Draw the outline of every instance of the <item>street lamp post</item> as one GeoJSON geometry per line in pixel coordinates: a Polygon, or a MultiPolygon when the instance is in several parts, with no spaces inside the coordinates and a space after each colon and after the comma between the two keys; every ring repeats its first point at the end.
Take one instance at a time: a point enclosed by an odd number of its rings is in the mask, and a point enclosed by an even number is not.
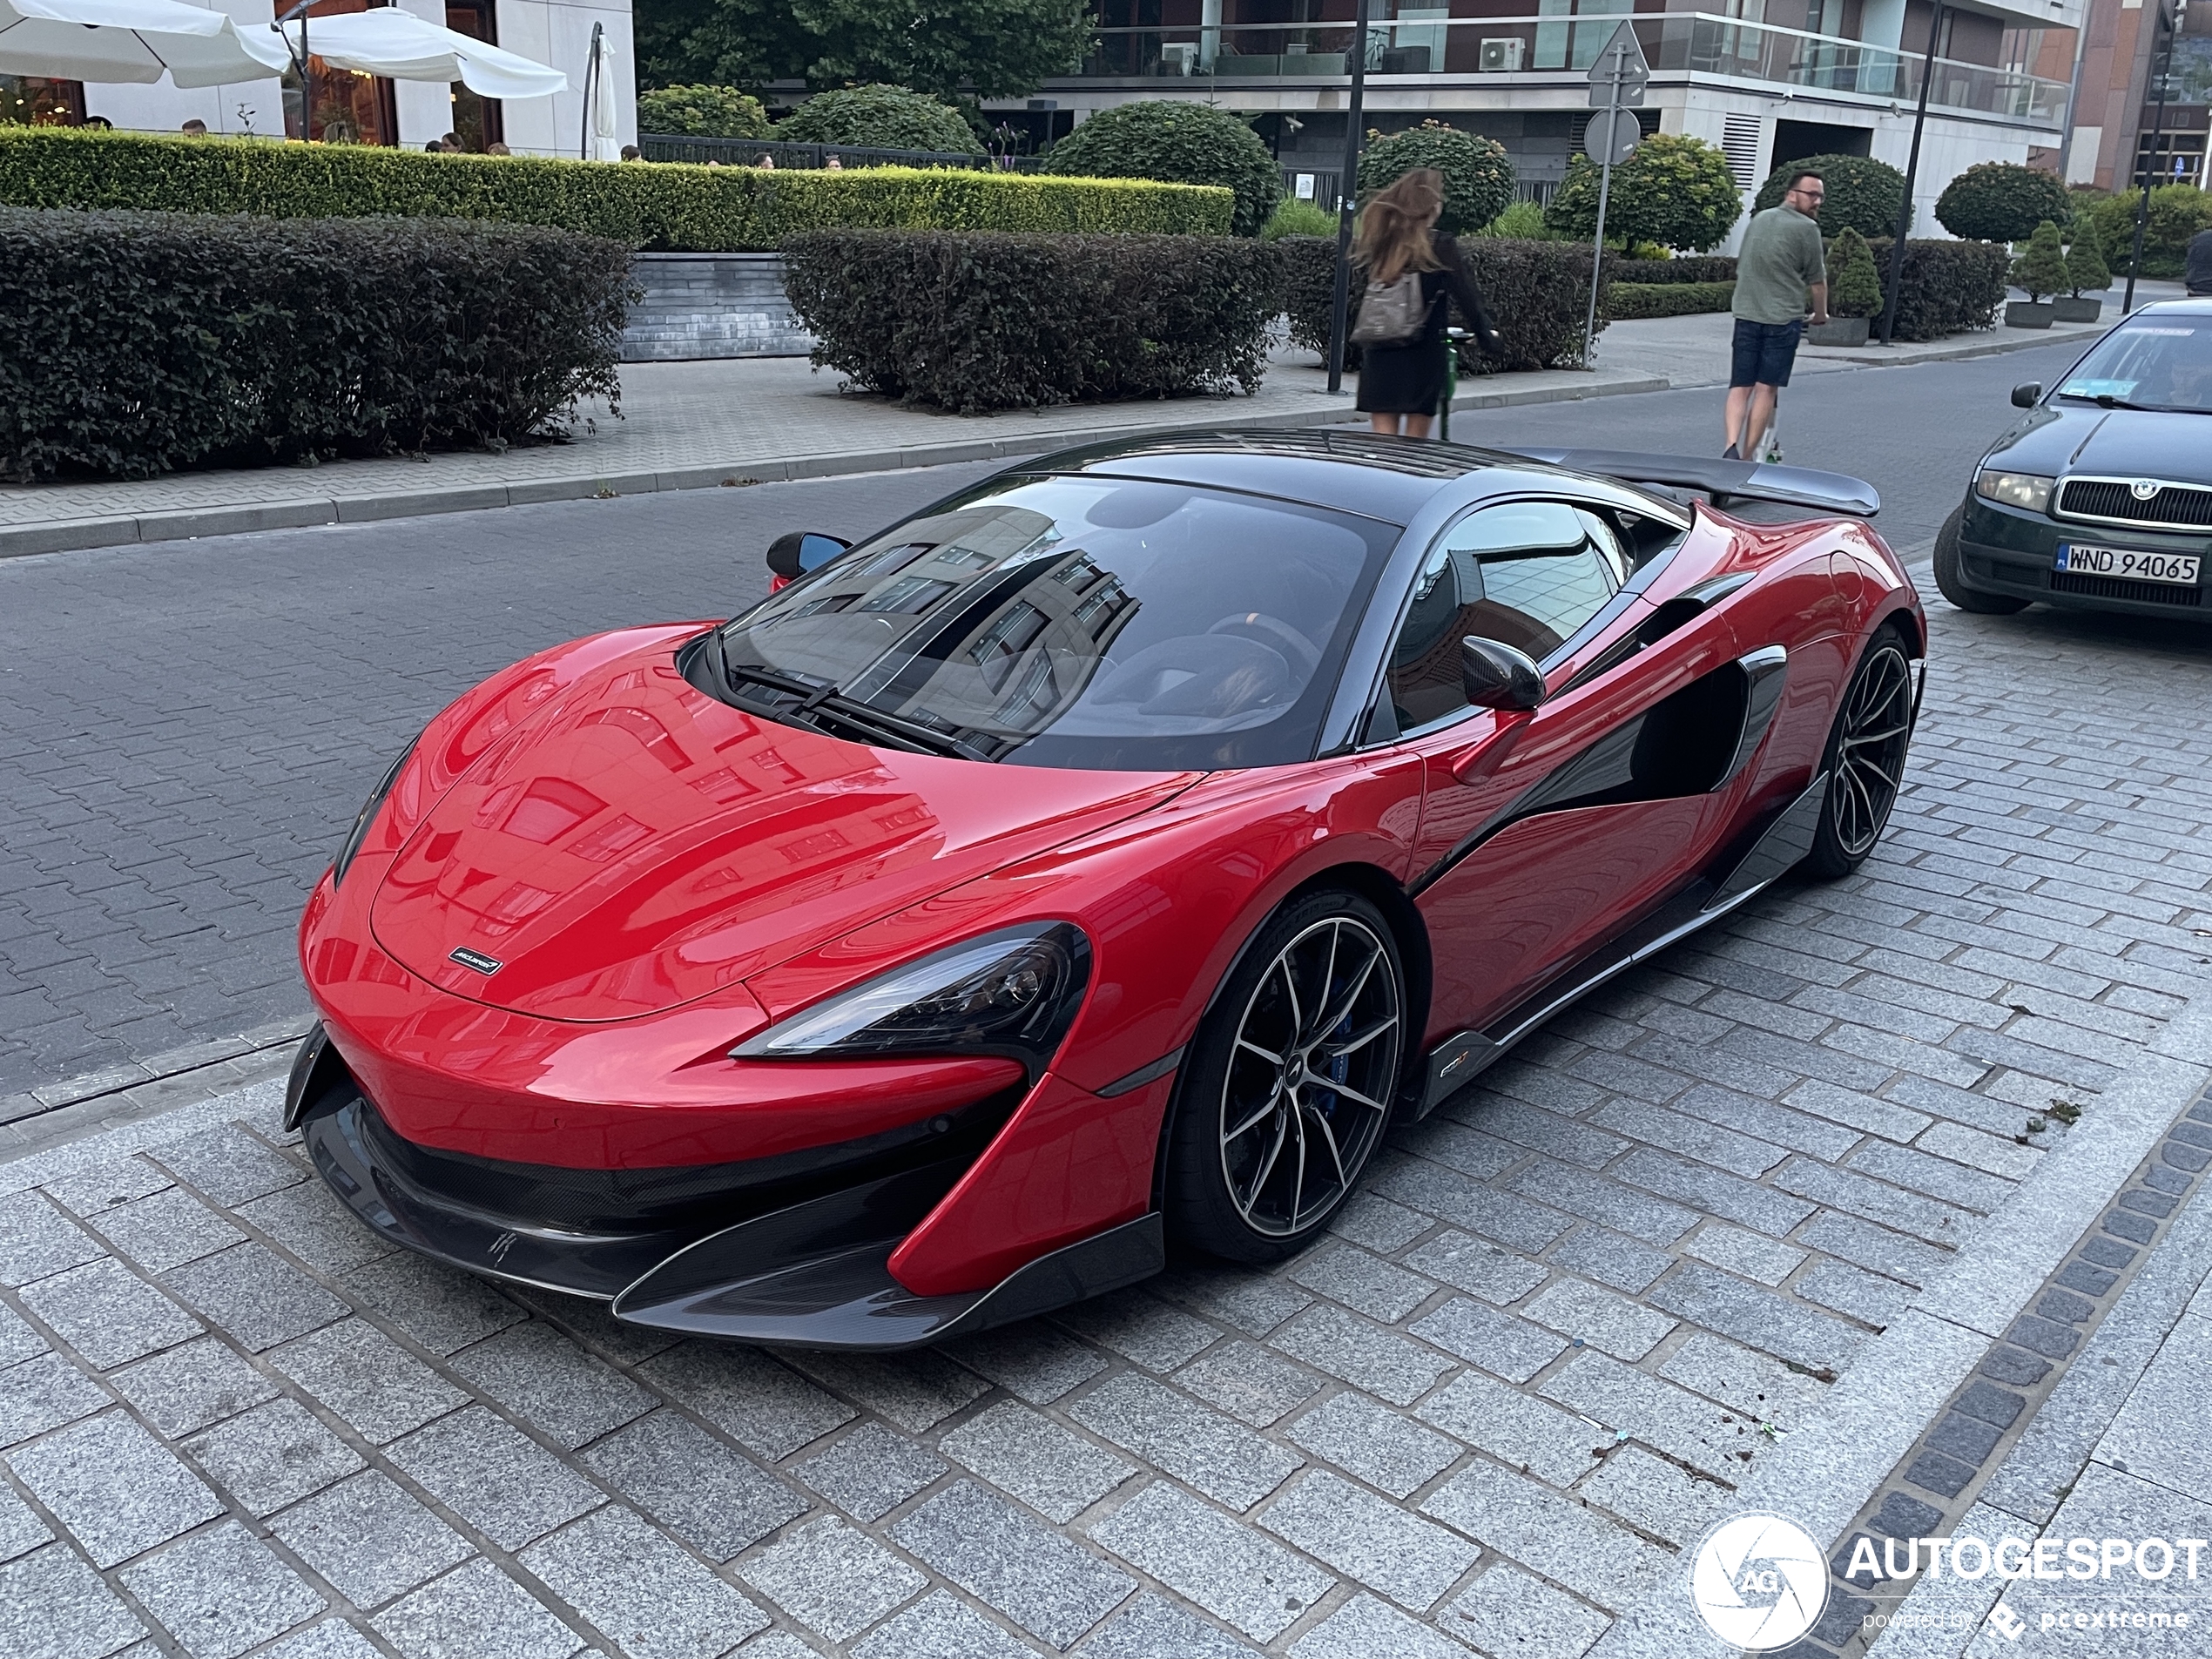
{"type": "Polygon", "coordinates": [[[1939,0],[1932,14],[1901,203],[1895,227],[1882,320],[1881,345],[1891,346],[1899,303],[1906,239],[1910,226],[1918,167],[1932,86],[1940,26],[1945,8],[1939,0]]]}
{"type": "Polygon", "coordinates": [[[1350,53],[1351,84],[1347,132],[1340,175],[1337,254],[1332,285],[1327,389],[1331,395],[1340,393],[1346,341],[1350,273],[1349,256],[1356,197],[1356,181],[1363,139],[1365,64],[1370,16],[1370,0],[1357,0],[1353,40],[1350,53]]]}
{"type": "Polygon", "coordinates": [[[2160,0],[2155,22],[2151,63],[2158,79],[2158,92],[2150,140],[2150,157],[2142,168],[2143,178],[2135,222],[2128,280],[2123,297],[2123,316],[2132,312],[2137,276],[2141,264],[2157,153],[2158,138],[2162,131],[2163,113],[2166,103],[2171,48],[2175,26],[2169,19],[2164,0],[2160,0]],[[2167,37],[2168,64],[2160,67],[2156,34],[2163,28],[2167,37]]]}

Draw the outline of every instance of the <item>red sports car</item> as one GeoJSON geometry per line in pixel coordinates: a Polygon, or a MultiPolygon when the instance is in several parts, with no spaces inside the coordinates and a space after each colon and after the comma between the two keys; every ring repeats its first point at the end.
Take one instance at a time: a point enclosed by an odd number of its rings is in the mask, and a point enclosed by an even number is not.
{"type": "Polygon", "coordinates": [[[301,921],[301,964],[322,1020],[294,1068],[288,1108],[323,1176],[363,1222],[395,1242],[484,1274],[601,1299],[623,1320],[752,1341],[894,1349],[1023,1317],[1153,1274],[1173,1246],[1250,1263],[1298,1251],[1352,1193],[1390,1121],[1419,1118],[1569,1001],[1729,912],[1792,869],[1838,877],[1869,854],[1895,800],[1917,708],[1925,624],[1908,577],[1867,524],[1873,491],[1839,475],[1676,457],[1551,452],[1539,457],[1338,433],[1231,431],[1092,447],[1016,466],[852,549],[819,536],[779,542],[779,590],[731,621],[625,629],[550,650],[494,677],[437,716],[376,787],[301,921]],[[1812,509],[1752,523],[1714,504],[1743,500],[1812,509]]]}

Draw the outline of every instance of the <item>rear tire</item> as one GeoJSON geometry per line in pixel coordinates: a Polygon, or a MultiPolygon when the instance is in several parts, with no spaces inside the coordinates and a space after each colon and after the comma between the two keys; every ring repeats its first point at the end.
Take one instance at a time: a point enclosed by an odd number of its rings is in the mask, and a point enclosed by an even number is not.
{"type": "Polygon", "coordinates": [[[1872,637],[1843,695],[1822,763],[1830,780],[1813,845],[1801,867],[1816,879],[1836,880],[1855,872],[1873,851],[1885,828],[1898,792],[1914,723],[1913,682],[1905,639],[1894,624],[1885,624],[1872,637]]]}
{"type": "Polygon", "coordinates": [[[1936,585],[1946,602],[1955,608],[1973,614],[2010,615],[2025,609],[2031,601],[2014,597],[1981,591],[1967,586],[1963,573],[1959,547],[1964,507],[1954,509],[1941,527],[1933,550],[1932,564],[1936,585]]]}
{"type": "Polygon", "coordinates": [[[1166,1148],[1165,1217],[1177,1243],[1232,1262],[1264,1263],[1286,1258],[1308,1244],[1351,1195],[1380,1139],[1402,1079],[1407,1042],[1406,977],[1394,934],[1378,907],[1355,893],[1328,889],[1297,899],[1265,923],[1217,994],[1182,1068],[1166,1148]]]}

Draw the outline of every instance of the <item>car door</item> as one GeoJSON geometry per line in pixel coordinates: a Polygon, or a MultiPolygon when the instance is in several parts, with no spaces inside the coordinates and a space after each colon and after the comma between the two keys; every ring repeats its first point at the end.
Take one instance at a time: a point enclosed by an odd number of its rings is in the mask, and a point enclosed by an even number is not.
{"type": "Polygon", "coordinates": [[[1565,501],[1519,501],[1480,508],[1447,529],[1424,563],[1385,673],[1390,718],[1423,755],[1426,786],[1411,890],[1430,927],[1435,969],[1429,1035],[1480,1028],[1689,878],[1727,824],[1733,783],[1755,742],[1755,704],[1770,718],[1779,652],[1742,664],[1726,607],[1662,617],[1642,597],[1619,603],[1629,564],[1613,526],[1588,507],[1565,501]],[[1458,641],[1472,634],[1503,642],[1551,666],[1553,691],[1534,711],[1501,713],[1467,708],[1460,679],[1458,641]],[[1575,636],[1610,612],[1596,637],[1575,636]]]}

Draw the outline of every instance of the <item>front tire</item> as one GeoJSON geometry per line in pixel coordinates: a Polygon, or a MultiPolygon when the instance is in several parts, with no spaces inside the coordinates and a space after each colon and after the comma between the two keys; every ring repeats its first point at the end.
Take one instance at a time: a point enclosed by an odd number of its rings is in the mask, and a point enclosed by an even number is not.
{"type": "Polygon", "coordinates": [[[1932,559],[1936,585],[1946,602],[1955,608],[1973,614],[2010,615],[2025,609],[2030,601],[2014,597],[1981,591],[1969,587],[1964,578],[1959,546],[1963,523],[1963,507],[1954,509],[1940,529],[1932,559]]]}
{"type": "Polygon", "coordinates": [[[1856,871],[1879,842],[1899,792],[1915,718],[1912,677],[1905,639],[1894,624],[1886,624],[1875,634],[1844,691],[1823,759],[1829,783],[1813,846],[1804,864],[1806,873],[1818,879],[1836,880],[1856,871]]]}
{"type": "Polygon", "coordinates": [[[1165,1204],[1169,1226],[1178,1243],[1217,1257],[1247,1264],[1282,1260],[1310,1243],[1349,1197],[1381,1137],[1400,1083],[1406,1045],[1406,979],[1395,937],[1378,907],[1357,894],[1332,889],[1294,900],[1264,925],[1217,995],[1184,1064],[1168,1141],[1165,1204]]]}

